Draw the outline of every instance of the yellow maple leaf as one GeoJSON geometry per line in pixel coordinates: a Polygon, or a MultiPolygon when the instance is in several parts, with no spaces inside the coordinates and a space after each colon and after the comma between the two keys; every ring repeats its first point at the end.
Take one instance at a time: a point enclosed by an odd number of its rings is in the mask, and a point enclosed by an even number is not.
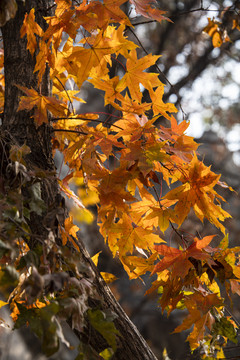
{"type": "Polygon", "coordinates": [[[214,47],[220,47],[223,43],[224,42],[230,41],[230,40],[226,33],[220,28],[221,23],[217,21],[213,18],[213,20],[212,21],[209,17],[208,20],[208,25],[202,30],[205,32],[210,36],[212,37],[212,43],[214,47]]]}
{"type": "Polygon", "coordinates": [[[152,108],[154,116],[160,114],[169,120],[171,120],[171,118],[169,114],[167,113],[174,113],[178,112],[177,108],[171,103],[164,103],[162,99],[163,98],[164,90],[164,85],[162,84],[160,84],[156,90],[155,89],[155,93],[150,87],[149,91],[152,101],[152,108]]]}
{"type": "Polygon", "coordinates": [[[109,284],[117,280],[117,277],[114,275],[110,273],[104,272],[102,272],[100,273],[106,283],[109,284]]]}
{"type": "Polygon", "coordinates": [[[127,86],[132,97],[140,102],[141,102],[142,95],[140,91],[140,83],[148,90],[161,85],[162,84],[158,78],[158,73],[148,73],[143,71],[156,63],[160,56],[156,55],[149,54],[140,59],[137,59],[137,53],[135,49],[130,51],[130,52],[127,58],[126,69],[126,73],[120,81],[116,88],[117,92],[122,92],[127,86]]]}
{"type": "Polygon", "coordinates": [[[79,230],[78,226],[74,225],[73,222],[73,218],[74,217],[70,216],[66,219],[65,218],[64,227],[65,228],[60,228],[60,232],[61,232],[63,246],[65,246],[68,240],[72,242],[71,235],[73,238],[77,238],[77,233],[79,230]]]}
{"type": "Polygon", "coordinates": [[[154,263],[158,256],[157,252],[154,252],[149,258],[143,257],[141,258],[137,256],[122,256],[121,259],[123,265],[128,274],[130,279],[134,279],[138,278],[142,275],[143,275],[147,272],[152,272],[154,267],[154,263]]]}
{"type": "Polygon", "coordinates": [[[102,251],[99,251],[99,252],[92,256],[91,259],[96,267],[98,264],[99,255],[100,255],[102,251]]]}
{"type": "Polygon", "coordinates": [[[81,87],[82,83],[90,76],[90,72],[94,74],[94,76],[103,75],[105,67],[108,73],[107,64],[111,65],[112,61],[110,55],[115,53],[116,55],[120,53],[127,56],[129,50],[136,48],[136,45],[129,41],[123,36],[125,26],[121,24],[117,30],[114,26],[108,26],[106,30],[99,30],[98,34],[81,40],[80,44],[87,44],[88,48],[80,46],[76,46],[71,50],[71,54],[66,59],[66,68],[71,75],[75,76],[78,86],[81,87]],[[70,66],[73,62],[77,67],[77,73],[73,72],[70,66]]]}
{"type": "Polygon", "coordinates": [[[154,251],[154,247],[155,243],[164,242],[159,236],[153,233],[152,229],[146,229],[141,226],[135,225],[127,214],[123,214],[121,219],[117,223],[113,223],[108,230],[107,235],[108,242],[110,249],[114,250],[116,255],[116,251],[118,251],[120,257],[124,256],[128,253],[132,253],[135,247],[146,250],[150,250],[154,251]]]}
{"type": "Polygon", "coordinates": [[[117,91],[116,92],[116,87],[119,82],[119,78],[120,77],[116,76],[110,79],[109,76],[107,76],[103,78],[95,77],[94,78],[89,80],[89,82],[93,84],[95,88],[105,91],[105,95],[104,97],[105,101],[105,105],[109,104],[109,103],[113,104],[115,100],[115,99],[120,100],[123,98],[121,94],[117,91]]]}

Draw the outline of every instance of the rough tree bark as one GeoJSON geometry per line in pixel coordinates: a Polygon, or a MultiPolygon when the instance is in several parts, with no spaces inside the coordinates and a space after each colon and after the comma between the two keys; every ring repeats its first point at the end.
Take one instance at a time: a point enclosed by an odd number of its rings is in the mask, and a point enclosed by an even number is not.
{"type": "MultiPolygon", "coordinates": [[[[34,123],[30,112],[23,111],[17,112],[19,98],[22,94],[20,90],[16,87],[16,84],[37,90],[37,81],[36,74],[33,73],[35,63],[35,59],[26,49],[26,40],[20,38],[20,29],[22,25],[25,13],[30,11],[31,8],[35,8],[35,15],[37,21],[43,29],[46,25],[42,16],[49,16],[53,9],[53,0],[29,0],[27,1],[17,1],[18,6],[18,10],[15,18],[7,22],[2,28],[2,32],[4,44],[4,64],[5,80],[6,84],[5,91],[6,96],[5,101],[4,114],[1,129],[1,136],[8,140],[8,144],[17,144],[21,145],[25,143],[30,147],[31,152],[27,157],[27,166],[30,168],[37,168],[52,172],[54,168],[51,150],[51,126],[45,124],[37,128],[34,123]]],[[[149,347],[136,328],[131,322],[116,300],[92,263],[90,258],[83,245],[80,241],[79,245],[81,249],[81,261],[90,266],[94,275],[94,286],[102,301],[101,302],[104,309],[110,308],[117,314],[117,318],[114,322],[121,335],[118,340],[118,348],[113,359],[122,360],[131,359],[138,360],[154,360],[156,358],[149,347]]],[[[58,192],[56,177],[45,180],[43,179],[41,184],[42,192],[42,196],[48,208],[55,206],[57,214],[57,210],[58,204],[56,200],[58,192]]],[[[34,236],[28,245],[32,248],[47,235],[47,231],[42,222],[46,213],[42,215],[31,215],[30,223],[29,225],[34,236]]],[[[103,350],[107,346],[103,343],[103,339],[92,330],[91,337],[87,339],[88,343],[98,352],[103,350]]],[[[42,94],[47,95],[51,92],[51,88],[47,73],[46,72],[41,87],[42,94]]],[[[89,335],[86,332],[86,339],[89,335]]]]}

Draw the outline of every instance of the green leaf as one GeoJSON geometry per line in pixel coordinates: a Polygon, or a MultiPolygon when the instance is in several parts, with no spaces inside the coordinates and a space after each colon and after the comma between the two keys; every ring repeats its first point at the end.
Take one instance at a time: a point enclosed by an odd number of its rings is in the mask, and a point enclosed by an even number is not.
{"type": "Polygon", "coordinates": [[[45,209],[46,211],[46,205],[42,199],[41,196],[41,186],[39,182],[38,182],[34,184],[29,188],[30,192],[30,200],[29,204],[31,211],[35,212],[39,215],[42,215],[42,213],[45,209]]]}
{"type": "Polygon", "coordinates": [[[161,152],[161,150],[165,144],[167,142],[161,142],[157,143],[153,146],[147,148],[145,152],[146,157],[147,159],[147,163],[152,164],[153,161],[163,162],[169,159],[169,155],[164,151],[161,152]]]}
{"type": "Polygon", "coordinates": [[[33,265],[37,268],[38,268],[40,261],[40,257],[35,251],[31,250],[29,250],[25,255],[20,258],[19,264],[17,268],[17,269],[21,269],[25,267],[27,265],[33,265]]]}
{"type": "Polygon", "coordinates": [[[13,287],[17,286],[19,275],[15,268],[11,266],[6,266],[6,267],[1,269],[0,274],[0,284],[2,289],[4,288],[13,287]]]}
{"type": "Polygon", "coordinates": [[[88,316],[91,324],[104,338],[107,342],[112,348],[115,351],[117,347],[116,342],[116,335],[120,335],[119,331],[116,328],[113,322],[112,314],[108,317],[103,311],[97,310],[88,310],[88,316]]]}
{"type": "Polygon", "coordinates": [[[231,341],[236,344],[237,344],[237,334],[236,330],[233,325],[226,317],[222,317],[220,320],[216,320],[215,324],[213,326],[213,332],[219,335],[226,337],[231,341]]]}
{"type": "Polygon", "coordinates": [[[98,354],[105,360],[111,360],[114,354],[113,350],[111,349],[113,348],[107,348],[100,353],[98,354]]]}
{"type": "Polygon", "coordinates": [[[102,358],[100,356],[89,344],[85,344],[81,342],[78,347],[78,350],[79,352],[75,360],[102,360],[102,358]]]}
{"type": "Polygon", "coordinates": [[[28,309],[23,305],[19,303],[16,303],[20,313],[15,323],[15,328],[19,328],[27,323],[28,323],[32,331],[38,336],[41,341],[42,347],[42,351],[48,356],[50,356],[57,352],[59,347],[59,338],[58,336],[59,324],[56,320],[55,316],[59,310],[59,306],[57,302],[52,302],[51,304],[46,306],[42,308],[32,308],[28,309]]]}
{"type": "Polygon", "coordinates": [[[228,233],[221,241],[218,247],[223,250],[226,250],[228,247],[229,244],[228,233]]]}

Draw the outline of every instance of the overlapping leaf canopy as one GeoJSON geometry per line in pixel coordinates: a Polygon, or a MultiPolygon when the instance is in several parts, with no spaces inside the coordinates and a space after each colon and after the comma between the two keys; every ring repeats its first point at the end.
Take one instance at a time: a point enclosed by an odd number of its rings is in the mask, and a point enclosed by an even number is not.
{"type": "MultiPolygon", "coordinates": [[[[158,70],[149,72],[159,60],[159,56],[150,54],[139,58],[137,45],[128,39],[128,27],[132,26],[130,20],[120,8],[125,0],[105,1],[83,1],[74,7],[71,0],[56,0],[55,16],[45,18],[49,28],[44,32],[35,22],[33,8],[25,18],[20,36],[27,36],[29,53],[34,54],[37,48],[36,34],[40,39],[35,69],[40,85],[46,66],[50,67],[50,75],[53,85],[53,97],[45,97],[35,90],[19,87],[25,94],[20,100],[19,110],[35,108],[34,120],[37,127],[48,121],[50,112],[54,132],[53,145],[62,152],[69,169],[68,175],[59,184],[67,196],[74,197],[68,187],[69,181],[80,181],[89,192],[95,193],[98,200],[98,225],[103,236],[114,256],[118,256],[131,279],[147,274],[157,274],[157,278],[148,292],[158,290],[162,309],[167,309],[168,313],[177,308],[187,308],[189,315],[175,331],[181,331],[194,326],[188,338],[193,350],[201,344],[214,344],[222,357],[222,351],[217,347],[218,333],[235,341],[234,324],[230,319],[224,317],[224,304],[218,285],[218,280],[226,285],[227,291],[238,292],[240,277],[238,258],[239,248],[230,249],[226,246],[227,236],[215,249],[210,246],[212,235],[201,239],[194,236],[184,237],[184,231],[179,231],[192,208],[201,221],[208,220],[225,234],[226,230],[223,223],[230,215],[221,208],[220,200],[225,201],[214,189],[217,184],[221,186],[220,175],[215,174],[197,158],[197,144],[192,137],[185,135],[188,124],[185,120],[178,124],[173,115],[177,110],[174,105],[163,101],[164,85],[159,79],[158,70]],[[73,105],[74,96],[83,89],[87,82],[103,93],[105,105],[111,105],[112,112],[106,115],[91,113],[76,114],[73,105]],[[179,238],[179,248],[169,246],[169,229],[174,230],[179,238]],[[111,69],[115,62],[120,64],[122,73],[112,75],[111,69]],[[69,79],[75,83],[76,91],[66,91],[69,79]],[[142,94],[144,88],[148,91],[150,101],[144,102],[142,94]],[[162,117],[167,123],[166,127],[154,125],[162,117]],[[68,39],[60,47],[63,33],[68,34],[68,39]],[[164,183],[170,188],[163,193],[164,183]],[[223,331],[228,326],[230,335],[223,331]]],[[[156,1],[131,1],[140,14],[159,21],[168,20],[156,6],[156,1]]],[[[70,218],[65,221],[65,230],[61,229],[63,245],[68,241],[74,242],[76,227],[70,218]]]]}

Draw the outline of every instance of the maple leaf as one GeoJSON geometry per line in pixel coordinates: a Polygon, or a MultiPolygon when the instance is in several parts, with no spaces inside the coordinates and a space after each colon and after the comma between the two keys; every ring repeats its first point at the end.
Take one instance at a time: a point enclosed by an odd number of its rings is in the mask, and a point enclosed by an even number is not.
{"type": "Polygon", "coordinates": [[[140,83],[149,90],[162,84],[158,78],[158,74],[154,73],[148,73],[143,71],[156,63],[160,56],[156,55],[149,54],[144,57],[140,59],[137,59],[137,53],[134,48],[129,54],[126,64],[126,73],[120,81],[116,88],[117,92],[122,92],[127,86],[133,99],[137,99],[140,103],[141,101],[142,95],[140,91],[140,83]]]}
{"type": "Polygon", "coordinates": [[[21,96],[19,104],[18,111],[23,110],[32,110],[35,106],[34,118],[38,126],[45,122],[46,123],[48,122],[48,118],[47,111],[48,109],[55,117],[62,116],[66,117],[68,110],[67,105],[53,97],[47,97],[40,94],[34,89],[29,89],[20,85],[16,85],[20,90],[24,92],[27,96],[21,96]]]}
{"type": "Polygon", "coordinates": [[[39,36],[43,36],[43,31],[41,27],[35,22],[35,12],[34,8],[32,8],[29,14],[25,14],[25,16],[22,27],[21,26],[20,34],[21,38],[27,35],[27,48],[30,52],[32,56],[37,48],[37,42],[35,34],[39,36]]]}
{"type": "MultiPolygon", "coordinates": [[[[125,189],[128,180],[131,175],[126,169],[125,166],[127,164],[122,164],[122,166],[113,170],[112,172],[106,172],[104,177],[102,173],[102,177],[101,182],[98,187],[99,199],[100,204],[102,209],[106,208],[104,213],[110,211],[115,210],[128,213],[129,205],[126,203],[135,201],[135,197],[129,192],[125,189]],[[125,183],[125,187],[121,187],[123,182],[125,183]]],[[[101,209],[100,212],[101,215],[101,209]]]]}
{"type": "Polygon", "coordinates": [[[145,115],[141,117],[135,114],[127,114],[115,123],[118,127],[122,129],[118,132],[118,136],[119,136],[123,137],[124,141],[128,141],[132,143],[133,141],[137,141],[143,136],[148,134],[146,133],[155,133],[156,131],[155,127],[153,126],[152,125],[155,120],[151,120],[149,121],[145,115]]]}
{"type": "Polygon", "coordinates": [[[133,252],[134,247],[147,250],[154,250],[154,244],[156,243],[165,242],[158,235],[154,234],[151,229],[145,229],[140,226],[134,225],[131,219],[127,214],[123,213],[122,218],[118,222],[111,225],[107,232],[107,239],[109,246],[112,251],[114,250],[114,255],[118,250],[119,257],[124,256],[129,253],[133,252]]]}
{"type": "Polygon", "coordinates": [[[89,82],[93,84],[95,88],[97,88],[103,91],[105,91],[105,95],[104,97],[105,101],[105,105],[110,104],[108,103],[114,104],[115,100],[122,100],[123,98],[121,94],[117,91],[116,92],[116,87],[119,82],[119,78],[120,77],[116,76],[110,79],[108,75],[104,78],[94,77],[95,78],[89,80],[89,82]]]}
{"type": "Polygon", "coordinates": [[[169,226],[169,220],[173,221],[174,217],[174,214],[173,209],[169,208],[171,206],[176,202],[174,201],[168,201],[170,200],[165,201],[165,199],[160,202],[160,204],[156,203],[151,205],[149,209],[148,214],[146,214],[144,221],[143,220],[144,224],[152,225],[156,227],[158,226],[163,233],[166,231],[169,226]],[[161,207],[159,206],[161,203],[161,207]]]}
{"type": "Polygon", "coordinates": [[[57,5],[54,16],[49,17],[45,17],[45,20],[48,24],[48,28],[44,34],[43,39],[45,41],[51,39],[53,36],[53,45],[56,52],[58,49],[62,38],[62,34],[64,31],[69,34],[73,38],[75,38],[77,31],[77,26],[74,26],[72,19],[75,12],[72,8],[71,1],[67,1],[63,0],[64,1],[56,1],[57,5]]]}
{"type": "Polygon", "coordinates": [[[212,37],[212,43],[214,47],[220,47],[223,43],[224,42],[230,41],[229,37],[222,31],[220,27],[221,23],[216,21],[216,20],[208,18],[208,25],[202,30],[205,32],[210,36],[212,37]]]}
{"type": "Polygon", "coordinates": [[[165,163],[168,159],[169,161],[169,156],[166,152],[166,146],[165,148],[166,143],[163,141],[155,141],[151,144],[150,142],[146,144],[146,148],[145,153],[147,160],[147,161],[149,164],[157,161],[163,163],[165,163]]]}
{"type": "Polygon", "coordinates": [[[202,240],[195,238],[193,243],[185,250],[180,250],[176,248],[170,247],[166,245],[156,245],[155,249],[163,258],[155,267],[152,273],[153,274],[170,268],[173,277],[179,276],[183,278],[187,275],[188,271],[193,267],[193,265],[189,258],[192,258],[200,260],[204,260],[207,262],[214,263],[211,258],[211,256],[207,251],[203,251],[208,245],[211,241],[214,235],[204,237],[202,240]]]}
{"type": "Polygon", "coordinates": [[[94,142],[95,146],[99,145],[101,147],[102,151],[107,157],[111,154],[112,154],[112,150],[113,146],[115,146],[119,148],[124,148],[124,145],[118,142],[117,137],[108,133],[105,127],[104,129],[105,131],[96,131],[93,132],[95,138],[94,142]]]}
{"type": "Polygon", "coordinates": [[[123,117],[127,116],[127,114],[131,114],[131,113],[139,115],[142,115],[151,108],[151,104],[146,102],[143,102],[139,103],[137,99],[132,99],[128,96],[127,92],[124,97],[124,98],[121,99],[121,110],[123,113],[123,117]]]}
{"type": "Polygon", "coordinates": [[[164,198],[171,200],[177,199],[178,202],[174,209],[177,216],[177,222],[180,226],[188,214],[192,206],[198,218],[202,221],[205,217],[225,234],[225,228],[218,220],[222,221],[231,216],[218,205],[213,202],[217,198],[224,200],[213,188],[218,182],[220,176],[214,173],[200,161],[197,158],[196,153],[192,159],[191,163],[183,166],[182,173],[179,179],[183,184],[183,185],[177,187],[166,194],[164,198]]]}
{"type": "Polygon", "coordinates": [[[128,0],[103,0],[103,4],[99,2],[95,1],[93,3],[91,9],[97,16],[97,23],[99,28],[104,28],[108,23],[115,22],[122,24],[124,24],[127,26],[132,26],[132,25],[129,19],[125,13],[120,9],[120,6],[128,0]]]}
{"type": "Polygon", "coordinates": [[[65,246],[67,242],[70,238],[70,236],[73,236],[75,238],[77,238],[77,233],[79,230],[78,226],[74,225],[73,222],[73,217],[71,216],[66,219],[65,218],[64,227],[64,232],[61,228],[62,242],[64,247],[65,246]]]}
{"type": "Polygon", "coordinates": [[[78,86],[81,87],[82,83],[86,80],[94,68],[98,67],[98,71],[93,74],[96,76],[102,74],[103,70],[106,66],[107,63],[111,64],[110,54],[114,53],[119,54],[117,53],[126,54],[130,50],[136,48],[136,45],[126,39],[123,35],[124,25],[120,25],[117,31],[114,26],[108,26],[106,30],[100,30],[96,36],[92,36],[88,38],[81,40],[81,43],[87,44],[89,48],[85,48],[80,46],[75,46],[72,50],[70,56],[67,57],[67,61],[66,65],[69,73],[75,76],[78,86]],[[77,65],[77,74],[71,72],[71,67],[70,69],[69,64],[73,63],[77,65]]]}
{"type": "Polygon", "coordinates": [[[125,160],[129,162],[129,165],[136,163],[139,169],[144,176],[144,177],[151,171],[153,167],[151,163],[147,161],[147,157],[145,155],[141,150],[141,140],[131,143],[130,142],[126,148],[122,150],[122,160],[125,160]]]}
{"type": "Polygon", "coordinates": [[[55,15],[59,17],[61,17],[65,11],[70,9],[72,6],[72,1],[70,0],[55,0],[55,2],[57,5],[56,9],[55,10],[55,15]]]}
{"type": "MultiPolygon", "coordinates": [[[[176,140],[173,146],[169,148],[169,153],[174,154],[184,161],[184,162],[188,162],[192,159],[192,155],[197,149],[199,145],[194,140],[194,138],[186,135],[180,135],[176,140]]],[[[178,162],[176,161],[174,156],[172,156],[171,160],[178,162]]]]}
{"type": "Polygon", "coordinates": [[[189,162],[192,158],[194,153],[197,149],[199,145],[195,142],[193,137],[184,134],[185,130],[189,127],[189,123],[184,120],[178,124],[176,120],[172,114],[169,118],[171,124],[171,128],[166,128],[160,125],[160,138],[163,140],[167,140],[170,146],[165,146],[165,149],[168,154],[171,154],[171,161],[172,161],[181,166],[182,166],[184,162],[189,162]],[[183,162],[179,162],[180,158],[183,162]]]}
{"type": "Polygon", "coordinates": [[[166,13],[167,12],[159,10],[156,6],[158,4],[156,0],[130,0],[130,4],[131,2],[135,7],[136,12],[144,16],[145,17],[153,19],[158,21],[159,22],[163,21],[161,20],[166,20],[172,22],[171,20],[164,16],[162,15],[166,13]]]}
{"type": "Polygon", "coordinates": [[[185,131],[186,131],[190,124],[191,123],[184,120],[179,123],[177,121],[175,117],[173,116],[170,117],[171,127],[171,133],[173,138],[176,139],[177,139],[179,135],[183,135],[185,131]]]}
{"type": "Polygon", "coordinates": [[[109,284],[117,280],[117,277],[114,275],[110,273],[106,272],[100,272],[100,273],[102,277],[106,283],[107,284],[109,284]]]}
{"type": "MultiPolygon", "coordinates": [[[[46,70],[46,66],[49,61],[50,57],[50,53],[48,44],[45,41],[41,40],[39,42],[39,51],[36,57],[36,64],[34,70],[34,72],[38,72],[38,85],[40,85],[43,76],[46,70]]],[[[53,64],[50,65],[54,66],[53,64]]]]}
{"type": "Polygon", "coordinates": [[[200,341],[203,340],[206,326],[211,330],[215,320],[212,314],[211,310],[216,307],[222,307],[224,301],[215,294],[203,294],[198,292],[193,294],[185,296],[184,303],[189,313],[189,315],[183,320],[182,324],[177,327],[174,331],[174,333],[183,331],[189,329],[194,324],[193,330],[190,334],[187,339],[189,342],[192,349],[196,349],[199,345],[200,341]]]}
{"type": "Polygon", "coordinates": [[[143,275],[147,272],[152,272],[152,271],[154,267],[154,263],[157,257],[157,253],[155,252],[149,258],[143,257],[145,258],[140,258],[137,256],[122,256],[121,258],[124,268],[128,274],[128,275],[130,279],[134,279],[138,278],[143,275]]]}
{"type": "Polygon", "coordinates": [[[164,103],[162,99],[164,94],[164,86],[163,84],[159,84],[159,85],[155,91],[155,92],[150,88],[149,94],[150,94],[152,101],[152,108],[154,116],[160,114],[169,120],[171,119],[170,115],[167,113],[171,113],[174,112],[174,113],[178,112],[178,111],[175,106],[171,103],[164,103]]]}
{"type": "Polygon", "coordinates": [[[73,176],[71,183],[73,182],[78,188],[77,193],[79,197],[84,205],[84,206],[95,205],[99,202],[99,199],[97,194],[96,189],[91,189],[84,184],[84,179],[79,177],[75,178],[73,176]]]}

